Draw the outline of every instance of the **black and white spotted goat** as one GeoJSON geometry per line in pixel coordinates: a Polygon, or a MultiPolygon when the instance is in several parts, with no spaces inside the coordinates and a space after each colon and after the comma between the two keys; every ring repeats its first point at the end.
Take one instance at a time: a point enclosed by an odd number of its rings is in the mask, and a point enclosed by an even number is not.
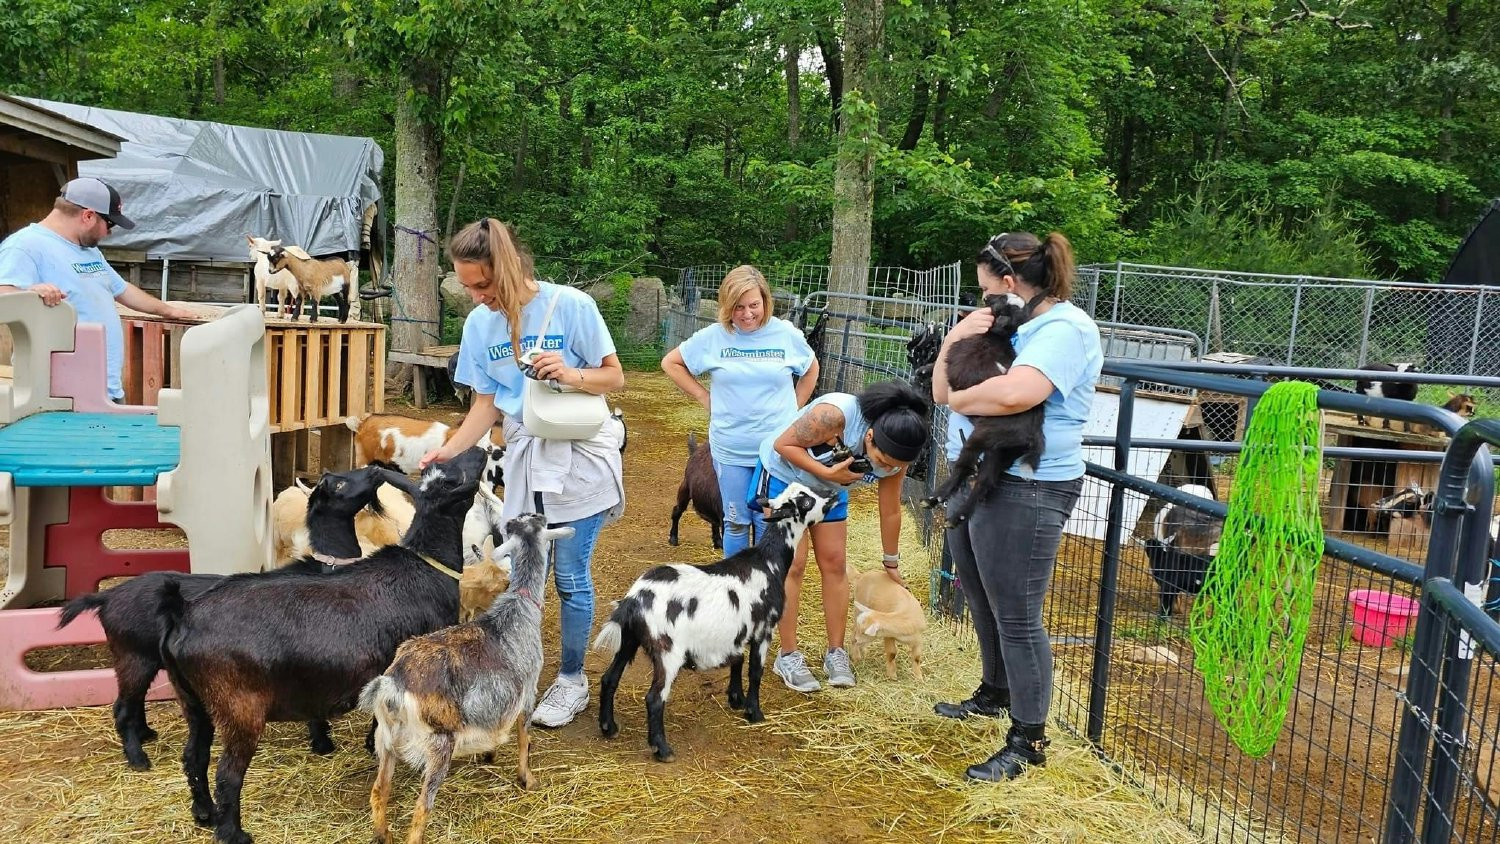
{"type": "Polygon", "coordinates": [[[420,844],[438,790],[455,756],[487,754],[508,741],[513,728],[517,733],[519,783],[529,789],[536,781],[529,768],[529,726],[542,664],[542,597],[545,586],[548,542],[572,535],[573,528],[548,529],[543,515],[529,514],[510,520],[505,527],[507,538],[497,552],[512,557],[510,585],[476,620],[405,640],[387,671],[367,684],[360,695],[360,707],[372,713],[377,721],[374,746],[379,764],[371,795],[375,841],[389,842],[387,809],[397,756],[424,774],[408,840],[420,844]]]}
{"type": "Polygon", "coordinates": [[[622,672],[642,648],[652,661],[653,679],[646,699],[648,738],[656,759],[666,763],[675,758],[664,732],[664,711],[675,676],[684,667],[701,671],[729,666],[728,704],[743,711],[751,723],[764,720],[758,696],[768,647],[785,605],[784,579],[795,549],[808,528],[823,519],[838,499],[822,497],[795,482],[771,502],[766,531],[759,543],[711,565],[670,564],[652,568],[640,576],[617,605],[594,642],[594,649],[615,655],[600,684],[599,721],[602,734],[613,738],[618,732],[613,702],[622,672]],[[742,686],[742,669],[748,648],[748,692],[742,686]]]}
{"type": "MultiPolygon", "coordinates": [[[[1222,521],[1203,513],[1168,502],[1157,513],[1153,521],[1153,537],[1143,542],[1153,578],[1158,585],[1159,615],[1162,619],[1170,619],[1179,595],[1192,596],[1200,593],[1218,552],[1218,547],[1222,532],[1222,521]]],[[[1215,501],[1213,491],[1203,485],[1188,483],[1177,487],[1182,492],[1215,501]]]]}

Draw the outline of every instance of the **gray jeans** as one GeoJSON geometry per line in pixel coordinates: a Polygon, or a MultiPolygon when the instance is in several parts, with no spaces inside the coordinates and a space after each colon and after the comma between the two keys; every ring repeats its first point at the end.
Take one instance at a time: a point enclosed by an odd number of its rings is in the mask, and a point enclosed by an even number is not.
{"type": "MultiPolygon", "coordinates": [[[[1041,724],[1046,722],[1052,695],[1053,659],[1049,637],[1043,623],[1043,606],[1055,565],[1063,528],[1081,492],[1083,480],[1035,481],[1007,475],[1002,483],[963,525],[946,531],[946,538],[979,641],[984,683],[1009,691],[1012,717],[1018,723],[1041,724]]],[[[966,488],[949,501],[950,508],[970,493],[966,488]]]]}

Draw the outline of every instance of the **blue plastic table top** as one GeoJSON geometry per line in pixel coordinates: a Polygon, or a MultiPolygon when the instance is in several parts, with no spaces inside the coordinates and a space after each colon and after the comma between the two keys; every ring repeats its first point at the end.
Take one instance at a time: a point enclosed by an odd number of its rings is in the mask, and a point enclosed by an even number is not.
{"type": "Polygon", "coordinates": [[[0,428],[0,472],[10,472],[17,487],[103,486],[147,486],[155,483],[159,474],[174,468],[179,464],[179,430],[175,427],[158,427],[155,414],[119,414],[48,412],[29,416],[0,428]]]}

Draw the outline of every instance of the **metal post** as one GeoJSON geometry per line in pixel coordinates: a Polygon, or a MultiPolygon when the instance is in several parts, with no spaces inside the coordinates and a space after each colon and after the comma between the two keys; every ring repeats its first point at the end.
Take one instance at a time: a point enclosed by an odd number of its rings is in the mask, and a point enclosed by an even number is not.
{"type": "Polygon", "coordinates": [[[1482,314],[1485,301],[1485,288],[1481,287],[1479,291],[1473,328],[1468,366],[1466,374],[1473,375],[1475,370],[1477,355],[1477,350],[1482,320],[1482,314]]]}
{"type": "MultiPolygon", "coordinates": [[[[1443,474],[1451,474],[1456,483],[1442,483],[1451,479],[1441,476],[1440,489],[1447,488],[1454,496],[1434,501],[1434,516],[1439,508],[1461,515],[1462,530],[1452,580],[1468,594],[1482,594],[1480,588],[1487,579],[1489,551],[1489,512],[1494,493],[1494,478],[1487,448],[1478,443],[1485,437],[1500,434],[1500,429],[1489,419],[1485,424],[1461,429],[1450,452],[1456,459],[1444,462],[1443,474]],[[1467,499],[1458,497],[1467,486],[1467,499]]],[[[1468,715],[1469,688],[1475,647],[1467,635],[1447,637],[1440,686],[1444,692],[1437,697],[1435,719],[1437,725],[1424,818],[1423,841],[1427,844],[1441,844],[1452,839],[1452,801],[1462,774],[1459,769],[1464,757],[1463,736],[1468,715]]],[[[1425,574],[1430,579],[1436,568],[1430,564],[1425,574]]],[[[1446,613],[1442,625],[1446,633],[1446,613]]]]}
{"type": "Polygon", "coordinates": [[[1113,298],[1112,312],[1110,321],[1115,322],[1119,322],[1120,318],[1119,314],[1123,283],[1123,262],[1117,260],[1115,272],[1116,272],[1116,280],[1113,298]]]}
{"type": "Polygon", "coordinates": [[[1367,361],[1370,327],[1375,289],[1372,285],[1366,289],[1362,320],[1362,331],[1360,340],[1356,366],[1363,367],[1367,361]]]}
{"type": "Polygon", "coordinates": [[[1288,366],[1293,365],[1294,351],[1298,328],[1303,289],[1302,281],[1299,277],[1294,296],[1294,307],[1291,319],[1290,335],[1288,342],[1286,361],[1288,366]]]}
{"type": "Polygon", "coordinates": [[[169,266],[170,262],[169,258],[162,257],[162,266],[160,282],[160,299],[165,302],[168,298],[169,272],[169,266]]]}
{"type": "MultiPolygon", "coordinates": [[[[1087,727],[1086,734],[1089,741],[1097,746],[1102,740],[1109,681],[1109,670],[1123,529],[1124,486],[1114,482],[1111,487],[1105,551],[1102,558],[1087,727]]],[[[1138,381],[1128,378],[1121,383],[1116,428],[1114,461],[1116,471],[1127,472],[1133,419],[1133,406],[1138,381]]]]}
{"type": "Polygon", "coordinates": [[[1211,288],[1205,333],[1205,342],[1214,352],[1220,352],[1224,350],[1221,330],[1220,309],[1220,292],[1219,281],[1215,279],[1211,288]]]}
{"type": "Polygon", "coordinates": [[[1092,318],[1097,318],[1097,311],[1098,297],[1100,282],[1100,275],[1097,269],[1092,270],[1092,282],[1089,300],[1089,316],[1092,318]]]}

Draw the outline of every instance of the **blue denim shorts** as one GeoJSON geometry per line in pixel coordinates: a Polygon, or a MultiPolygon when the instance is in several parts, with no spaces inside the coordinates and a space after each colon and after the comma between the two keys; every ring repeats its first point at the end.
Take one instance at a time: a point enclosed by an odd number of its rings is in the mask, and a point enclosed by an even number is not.
{"type": "MultiPolygon", "coordinates": [[[[789,485],[765,471],[763,465],[758,463],[751,484],[752,496],[749,502],[752,509],[759,513],[758,499],[769,501],[784,491],[789,485]]],[[[848,490],[840,490],[837,496],[838,502],[822,521],[827,522],[839,522],[846,521],[848,517],[848,490]]]]}

